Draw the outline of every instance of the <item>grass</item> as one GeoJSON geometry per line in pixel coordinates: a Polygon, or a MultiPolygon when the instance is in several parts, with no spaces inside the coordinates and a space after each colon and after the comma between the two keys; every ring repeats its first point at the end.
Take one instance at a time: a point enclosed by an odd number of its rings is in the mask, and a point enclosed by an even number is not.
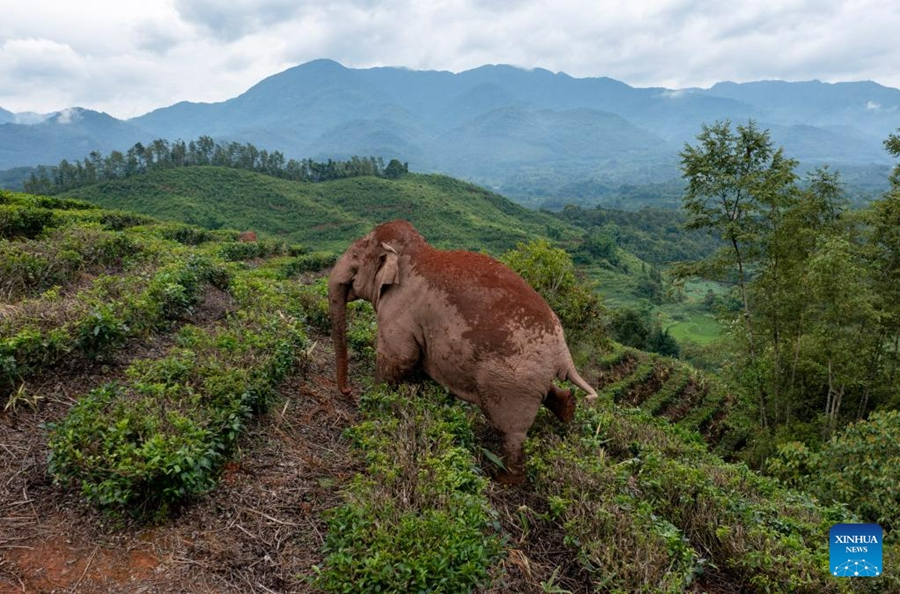
{"type": "Polygon", "coordinates": [[[549,215],[529,210],[477,186],[439,175],[407,175],[396,181],[367,176],[313,184],[288,181],[246,171],[212,167],[191,167],[156,172],[124,180],[111,181],[70,191],[65,195],[109,208],[125,209],[166,220],[190,223],[211,229],[226,227],[253,230],[288,243],[313,244],[321,251],[342,251],[350,241],[364,235],[378,223],[400,218],[410,220],[428,240],[438,247],[470,248],[498,253],[515,247],[515,243],[551,233],[566,242],[578,238],[582,232],[549,215]]]}
{"type": "Polygon", "coordinates": [[[721,336],[722,326],[716,318],[709,312],[688,311],[674,313],[675,307],[664,307],[663,310],[672,315],[684,318],[666,325],[665,328],[678,342],[689,341],[702,345],[707,345],[713,343],[721,336]]]}

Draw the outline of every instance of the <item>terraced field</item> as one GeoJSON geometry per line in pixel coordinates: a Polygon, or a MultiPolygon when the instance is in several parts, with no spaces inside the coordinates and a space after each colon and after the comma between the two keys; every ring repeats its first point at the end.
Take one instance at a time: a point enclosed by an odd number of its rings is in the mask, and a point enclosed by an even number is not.
{"type": "Polygon", "coordinates": [[[599,387],[602,394],[621,406],[638,407],[651,415],[662,417],[680,428],[699,434],[708,444],[715,445],[721,436],[722,421],[728,413],[731,399],[725,388],[709,376],[680,361],[613,344],[611,352],[599,361],[599,387]]]}
{"type": "MultiPolygon", "coordinates": [[[[543,410],[528,438],[527,484],[509,489],[489,479],[498,466],[498,440],[480,413],[427,380],[391,389],[371,388],[374,318],[368,305],[351,307],[349,341],[358,400],[341,397],[334,384],[323,270],[334,256],[278,242],[239,243],[233,231],[211,231],[91,207],[83,203],[2,193],[0,197],[0,289],[0,450],[0,590],[14,592],[759,592],[851,592],[872,585],[828,576],[828,527],[850,518],[842,507],[827,507],[709,452],[730,399],[713,381],[679,362],[615,346],[583,374],[601,389],[596,406],[581,406],[568,426],[543,410]]],[[[885,543],[885,565],[899,566],[897,545],[885,543]]],[[[895,575],[878,580],[880,591],[899,591],[895,575]]]]}

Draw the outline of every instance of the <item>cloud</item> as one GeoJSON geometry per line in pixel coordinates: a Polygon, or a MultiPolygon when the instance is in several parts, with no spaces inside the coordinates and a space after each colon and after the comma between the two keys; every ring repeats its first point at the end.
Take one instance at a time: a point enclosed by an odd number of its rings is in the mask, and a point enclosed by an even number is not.
{"type": "Polygon", "coordinates": [[[67,125],[81,120],[83,116],[80,109],[74,108],[68,108],[59,112],[55,120],[57,124],[67,125]]]}
{"type": "Polygon", "coordinates": [[[137,49],[155,54],[160,56],[164,55],[182,43],[184,36],[178,27],[173,27],[171,23],[159,22],[143,22],[133,26],[134,38],[137,49]]]}
{"type": "Polygon", "coordinates": [[[214,0],[85,0],[65,4],[54,0],[31,0],[7,5],[0,23],[0,106],[17,111],[55,111],[77,104],[125,118],[180,101],[220,101],[241,93],[261,79],[295,65],[318,58],[332,58],[349,67],[402,66],[417,69],[461,71],[490,63],[563,71],[575,77],[609,76],[635,86],[678,88],[708,86],[720,80],[869,80],[900,87],[900,45],[893,42],[900,27],[900,4],[875,0],[747,0],[739,4],[684,0],[446,0],[433,3],[410,0],[235,0],[225,3],[214,0]]]}
{"type": "Polygon", "coordinates": [[[79,78],[85,74],[85,60],[76,53],[70,45],[46,39],[26,38],[28,39],[7,39],[0,47],[0,73],[3,79],[13,84],[28,84],[79,78]]]}
{"type": "Polygon", "coordinates": [[[220,40],[231,42],[276,24],[291,20],[297,13],[303,10],[304,3],[296,0],[234,0],[224,3],[217,0],[175,0],[175,8],[185,21],[199,26],[220,40]]]}

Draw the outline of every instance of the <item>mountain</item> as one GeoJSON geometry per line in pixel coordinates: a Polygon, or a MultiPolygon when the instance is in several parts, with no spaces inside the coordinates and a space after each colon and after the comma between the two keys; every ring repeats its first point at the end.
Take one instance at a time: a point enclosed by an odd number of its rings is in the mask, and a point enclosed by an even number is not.
{"type": "Polygon", "coordinates": [[[55,164],[64,159],[83,159],[92,151],[107,153],[113,150],[125,148],[142,139],[147,139],[150,133],[129,122],[119,120],[107,114],[77,107],[58,112],[36,123],[30,124],[5,123],[0,126],[0,168],[4,169],[42,164],[55,164]]]}
{"type": "Polygon", "coordinates": [[[502,65],[488,65],[459,73],[391,68],[349,69],[331,60],[316,60],[268,77],[235,98],[216,103],[181,102],[126,121],[75,108],[80,126],[60,123],[61,113],[34,125],[9,123],[9,112],[0,112],[0,160],[0,169],[82,158],[91,150],[126,149],[135,142],[158,138],[189,139],[208,134],[220,140],[246,142],[296,158],[344,158],[351,155],[372,155],[409,162],[413,171],[447,173],[496,188],[523,188],[523,180],[534,186],[512,197],[539,205],[550,198],[565,200],[565,188],[583,182],[614,187],[668,182],[678,178],[678,151],[697,136],[702,124],[727,119],[740,123],[752,118],[806,167],[828,163],[868,171],[891,163],[881,142],[900,126],[900,91],[870,82],[841,83],[765,81],[749,83],[721,82],[707,89],[637,88],[606,77],[578,78],[542,69],[529,70],[502,65]]]}

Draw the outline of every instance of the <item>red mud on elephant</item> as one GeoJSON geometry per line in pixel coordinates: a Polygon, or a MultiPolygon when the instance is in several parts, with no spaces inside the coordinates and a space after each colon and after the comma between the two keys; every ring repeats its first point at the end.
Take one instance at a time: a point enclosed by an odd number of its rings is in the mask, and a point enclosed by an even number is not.
{"type": "Polygon", "coordinates": [[[571,391],[555,387],[554,380],[570,381],[586,392],[588,403],[598,396],[576,371],[559,320],[540,295],[511,269],[486,255],[463,251],[445,251],[432,248],[408,221],[395,221],[377,226],[371,233],[353,243],[337,262],[329,278],[329,302],[336,359],[337,383],[342,393],[349,394],[346,332],[346,303],[361,298],[373,304],[377,315],[376,383],[396,384],[418,367],[458,397],[479,406],[492,426],[503,435],[505,470],[496,476],[503,483],[519,483],[525,479],[523,443],[541,405],[547,406],[563,423],[572,419],[575,403],[571,391]]]}

